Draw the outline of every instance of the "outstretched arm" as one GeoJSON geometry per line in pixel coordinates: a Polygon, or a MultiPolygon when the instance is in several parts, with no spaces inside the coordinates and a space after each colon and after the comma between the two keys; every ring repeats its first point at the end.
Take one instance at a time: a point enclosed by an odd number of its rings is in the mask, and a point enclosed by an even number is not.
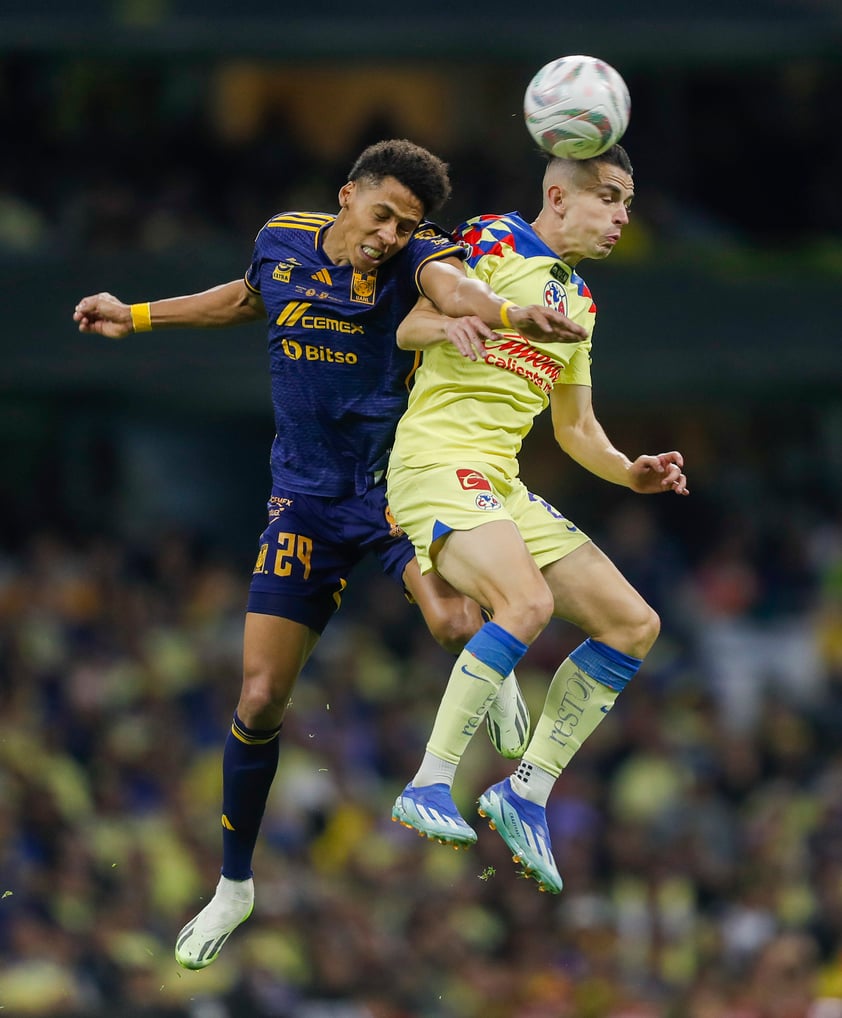
{"type": "Polygon", "coordinates": [[[682,495],[689,494],[686,477],[683,471],[683,456],[677,451],[653,455],[641,455],[632,461],[612,444],[593,411],[590,387],[579,385],[556,385],[551,395],[551,407],[554,435],[560,447],[574,460],[590,472],[605,480],[628,488],[639,493],[656,493],[670,490],[682,495]]]}
{"type": "Polygon", "coordinates": [[[443,315],[426,297],[421,297],[413,309],[398,327],[396,339],[399,348],[407,350],[422,350],[442,342],[450,342],[464,356],[475,361],[484,354],[484,340],[494,337],[493,331],[477,316],[454,318],[443,315]]]}
{"type": "Polygon", "coordinates": [[[179,327],[186,328],[212,328],[246,323],[264,318],[266,314],[261,298],[247,287],[243,280],[235,280],[195,294],[153,301],[147,304],[127,305],[111,294],[104,292],[82,298],[76,306],[73,317],[81,332],[98,334],[108,338],[120,339],[135,331],[147,331],[151,328],[179,327]]]}
{"type": "Polygon", "coordinates": [[[499,296],[485,282],[467,276],[462,262],[454,258],[428,262],[421,271],[421,284],[426,295],[444,315],[454,319],[474,315],[492,329],[510,329],[534,340],[545,341],[579,342],[587,338],[586,330],[559,312],[539,305],[520,306],[499,296]]]}

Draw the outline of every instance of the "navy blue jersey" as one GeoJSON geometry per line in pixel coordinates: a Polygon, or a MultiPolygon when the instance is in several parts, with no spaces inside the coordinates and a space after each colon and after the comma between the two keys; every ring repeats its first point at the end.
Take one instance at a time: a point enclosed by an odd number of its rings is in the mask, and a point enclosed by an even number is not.
{"type": "Polygon", "coordinates": [[[267,312],[272,393],[276,432],[271,455],[273,490],[291,489],[300,493],[337,497],[368,491],[385,468],[398,420],[406,408],[409,386],[419,355],[398,349],[395,340],[396,328],[413,307],[420,293],[419,271],[429,261],[446,257],[465,257],[461,247],[435,225],[423,222],[416,230],[406,248],[371,273],[363,273],[348,265],[335,265],[323,252],[323,237],[337,216],[311,213],[283,213],[270,219],[256,237],[253,260],[245,278],[248,287],[260,294],[267,312]]]}

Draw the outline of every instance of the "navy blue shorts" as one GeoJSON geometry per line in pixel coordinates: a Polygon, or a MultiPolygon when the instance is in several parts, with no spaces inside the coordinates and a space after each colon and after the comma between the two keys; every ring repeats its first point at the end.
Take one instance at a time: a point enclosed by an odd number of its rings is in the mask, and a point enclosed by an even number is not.
{"type": "Polygon", "coordinates": [[[377,555],[386,574],[401,584],[405,567],[415,554],[412,544],[395,522],[387,506],[385,483],[363,494],[341,498],[328,498],[291,492],[275,492],[268,503],[269,523],[260,538],[259,552],[249,591],[247,611],[291,619],[321,633],[332,615],[339,607],[348,576],[355,565],[371,551],[377,555]]]}

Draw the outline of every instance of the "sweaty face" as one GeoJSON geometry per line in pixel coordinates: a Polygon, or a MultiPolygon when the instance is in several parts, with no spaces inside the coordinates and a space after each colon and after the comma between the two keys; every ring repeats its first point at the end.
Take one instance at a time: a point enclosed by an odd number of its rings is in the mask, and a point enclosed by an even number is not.
{"type": "Polygon", "coordinates": [[[633,180],[622,168],[606,163],[599,163],[591,173],[579,171],[563,184],[563,228],[566,259],[572,264],[583,258],[598,259],[607,257],[614,248],[629,220],[629,210],[634,194],[633,180]]]}
{"type": "Polygon", "coordinates": [[[391,176],[377,183],[361,180],[346,183],[339,193],[341,211],[325,240],[325,251],[336,264],[351,263],[357,270],[370,272],[406,246],[412,234],[423,218],[424,210],[420,201],[408,188],[391,176]]]}

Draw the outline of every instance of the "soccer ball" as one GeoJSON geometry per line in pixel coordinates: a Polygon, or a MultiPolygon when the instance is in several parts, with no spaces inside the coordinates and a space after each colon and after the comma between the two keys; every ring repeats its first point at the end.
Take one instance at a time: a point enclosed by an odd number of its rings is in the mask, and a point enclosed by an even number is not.
{"type": "Polygon", "coordinates": [[[599,155],[618,141],[626,131],[630,115],[630,99],[628,89],[621,75],[609,64],[592,56],[575,55],[558,58],[543,66],[534,76],[527,87],[524,99],[524,114],[527,128],[534,141],[544,150],[560,158],[587,159],[599,155]]]}

